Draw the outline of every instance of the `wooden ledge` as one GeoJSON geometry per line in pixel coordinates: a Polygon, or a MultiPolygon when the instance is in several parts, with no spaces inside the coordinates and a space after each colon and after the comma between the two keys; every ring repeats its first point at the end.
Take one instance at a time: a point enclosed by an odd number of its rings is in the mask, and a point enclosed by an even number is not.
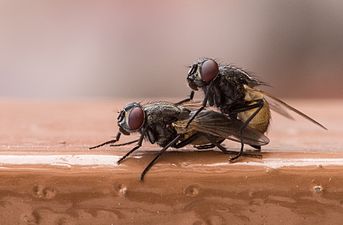
{"type": "MultiPolygon", "coordinates": [[[[130,148],[113,149],[106,147],[89,152],[88,146],[107,140],[115,133],[115,108],[120,109],[122,102],[114,106],[111,101],[95,102],[67,102],[53,103],[4,101],[0,106],[1,117],[0,140],[0,225],[26,224],[194,224],[340,224],[343,219],[343,125],[341,117],[343,102],[337,101],[322,101],[320,109],[317,102],[296,101],[292,104],[322,122],[328,127],[330,131],[323,131],[300,119],[296,123],[273,114],[273,125],[268,135],[273,142],[264,148],[263,159],[245,158],[236,163],[228,163],[228,156],[216,151],[195,151],[190,147],[177,151],[168,151],[147,175],[144,182],[139,182],[139,175],[158,150],[158,147],[146,144],[143,149],[118,167],[115,161],[130,148]]],[[[226,142],[227,147],[238,149],[237,145],[226,142]]]]}

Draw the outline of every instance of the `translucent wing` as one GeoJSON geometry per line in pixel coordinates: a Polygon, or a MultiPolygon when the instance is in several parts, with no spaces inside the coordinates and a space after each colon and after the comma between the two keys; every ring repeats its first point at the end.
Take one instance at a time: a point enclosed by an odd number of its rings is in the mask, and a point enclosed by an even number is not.
{"type": "Polygon", "coordinates": [[[202,106],[202,102],[201,101],[197,101],[191,100],[190,101],[182,103],[181,105],[180,103],[180,106],[185,107],[189,109],[197,109],[201,107],[202,106]]]}
{"type": "MultiPolygon", "coordinates": [[[[280,103],[278,104],[279,110],[283,108],[281,106],[285,107],[285,108],[294,112],[298,114],[304,118],[319,126],[324,129],[327,130],[327,128],[315,120],[305,114],[304,113],[289,105],[283,101],[279,99],[264,91],[260,90],[255,90],[261,92],[263,94],[274,101],[275,102],[280,103]]],[[[279,113],[285,116],[284,114],[279,111],[274,110],[279,113]]],[[[283,111],[285,111],[284,109],[283,111]]],[[[288,117],[287,115],[286,117],[288,117]]]]}
{"type": "Polygon", "coordinates": [[[263,98],[268,102],[270,109],[284,116],[289,119],[294,119],[289,113],[286,109],[286,108],[281,105],[280,106],[280,102],[275,100],[274,99],[269,97],[262,91],[256,88],[253,88],[246,85],[244,85],[246,92],[249,93],[249,98],[253,99],[254,100],[258,99],[263,98]]]}
{"type": "Polygon", "coordinates": [[[267,100],[269,104],[271,110],[272,110],[289,119],[294,120],[294,119],[288,112],[285,108],[276,101],[271,98],[268,98],[267,100]]]}
{"type": "MultiPolygon", "coordinates": [[[[226,116],[218,112],[213,111],[209,110],[204,110],[198,114],[198,115],[186,129],[186,127],[188,120],[179,120],[173,124],[180,132],[183,128],[183,132],[189,132],[189,130],[195,131],[203,133],[209,134],[227,139],[238,142],[240,142],[240,129],[244,123],[238,120],[231,120],[226,116]]],[[[245,144],[262,146],[269,143],[269,139],[265,135],[254,129],[247,127],[243,132],[243,141],[245,144]]],[[[190,118],[194,112],[196,111],[191,111],[190,118]]]]}

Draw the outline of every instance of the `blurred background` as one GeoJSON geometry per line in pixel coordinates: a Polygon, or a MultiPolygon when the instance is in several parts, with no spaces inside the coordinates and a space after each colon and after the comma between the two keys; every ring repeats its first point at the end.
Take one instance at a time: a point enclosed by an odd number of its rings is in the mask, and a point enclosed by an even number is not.
{"type": "Polygon", "coordinates": [[[337,0],[278,0],[215,1],[189,0],[160,1],[156,0],[135,1],[39,0],[24,1],[18,0],[0,0],[0,97],[59,99],[68,98],[113,97],[183,97],[189,93],[185,78],[188,71],[187,66],[200,57],[213,57],[224,63],[231,63],[252,72],[264,81],[274,86],[269,90],[277,96],[307,98],[341,98],[343,94],[341,84],[343,80],[343,1],[337,0]]]}

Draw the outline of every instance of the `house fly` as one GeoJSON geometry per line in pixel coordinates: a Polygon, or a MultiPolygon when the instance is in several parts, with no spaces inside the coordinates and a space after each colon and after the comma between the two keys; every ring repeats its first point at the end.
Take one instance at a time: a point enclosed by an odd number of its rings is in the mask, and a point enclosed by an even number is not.
{"type": "Polygon", "coordinates": [[[228,151],[221,143],[226,139],[251,145],[260,146],[268,144],[269,140],[263,133],[253,128],[248,127],[241,136],[240,129],[244,122],[236,119],[231,119],[219,112],[208,110],[206,109],[199,113],[190,126],[186,127],[189,119],[196,113],[196,109],[192,109],[184,105],[165,102],[158,102],[143,104],[134,102],[127,105],[119,114],[117,121],[119,129],[115,139],[111,140],[90,148],[91,149],[97,148],[109,144],[112,146],[122,146],[137,143],[134,147],[121,158],[118,161],[119,164],[135,151],[141,147],[144,139],[153,144],[155,143],[162,147],[160,151],[150,163],[146,167],[143,171],[140,178],[142,182],[145,175],[149,170],[166,150],[171,147],[176,148],[180,148],[190,144],[197,148],[202,149],[217,147],[225,153],[233,153],[232,151],[228,151]],[[114,144],[120,140],[121,134],[128,135],[137,132],[141,134],[138,139],[124,143],[114,144]]]}
{"type": "MultiPolygon", "coordinates": [[[[243,122],[242,126],[240,129],[240,135],[243,135],[247,127],[254,128],[262,133],[266,132],[270,124],[271,113],[270,109],[279,113],[288,118],[293,119],[286,109],[290,110],[298,114],[308,120],[324,129],[327,129],[321,124],[305,114],[270,94],[257,88],[258,86],[267,84],[259,80],[244,70],[231,65],[219,65],[214,59],[208,58],[200,59],[191,66],[187,76],[188,85],[192,90],[189,98],[178,102],[183,103],[193,99],[194,94],[199,88],[203,90],[204,94],[202,105],[196,112],[188,122],[189,126],[193,119],[208,105],[218,107],[222,113],[226,114],[229,118],[233,119],[237,118],[243,122]]],[[[242,155],[244,143],[242,139],[240,152],[232,160],[237,159],[242,155]]],[[[259,146],[254,146],[258,148],[259,146]]]]}

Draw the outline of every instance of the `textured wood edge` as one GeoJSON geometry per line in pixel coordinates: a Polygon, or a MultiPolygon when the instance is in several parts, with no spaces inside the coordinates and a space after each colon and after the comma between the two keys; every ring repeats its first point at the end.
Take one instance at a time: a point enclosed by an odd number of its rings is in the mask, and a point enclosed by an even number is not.
{"type": "Polygon", "coordinates": [[[3,165],[0,169],[0,212],[1,224],[170,224],[340,224],[343,219],[343,168],[341,164],[343,157],[341,153],[328,154],[308,153],[267,153],[262,160],[244,158],[241,163],[229,164],[226,157],[218,152],[171,152],[165,155],[147,176],[144,182],[139,181],[140,172],[152,157],[150,153],[128,160],[120,166],[98,165],[91,166],[27,164],[17,165],[3,165]],[[308,164],[291,165],[287,162],[301,162],[305,158],[308,164]]]}

